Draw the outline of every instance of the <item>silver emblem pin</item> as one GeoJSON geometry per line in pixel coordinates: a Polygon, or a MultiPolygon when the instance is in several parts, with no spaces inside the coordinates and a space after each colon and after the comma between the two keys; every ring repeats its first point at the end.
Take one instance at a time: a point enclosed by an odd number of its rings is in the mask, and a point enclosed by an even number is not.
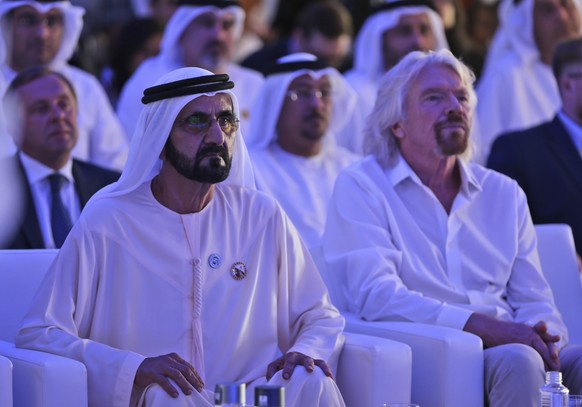
{"type": "Polygon", "coordinates": [[[237,262],[232,265],[231,269],[231,273],[234,279],[238,280],[242,280],[246,275],[247,274],[247,270],[246,265],[242,262],[237,262]]]}

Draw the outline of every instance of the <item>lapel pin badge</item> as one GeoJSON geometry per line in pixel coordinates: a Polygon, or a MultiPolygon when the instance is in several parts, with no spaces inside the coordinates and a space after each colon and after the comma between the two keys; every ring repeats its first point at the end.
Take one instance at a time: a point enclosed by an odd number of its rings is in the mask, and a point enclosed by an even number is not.
{"type": "Polygon", "coordinates": [[[247,269],[246,265],[242,262],[236,262],[232,265],[231,270],[231,274],[235,280],[241,280],[245,277],[247,273],[247,269]]]}

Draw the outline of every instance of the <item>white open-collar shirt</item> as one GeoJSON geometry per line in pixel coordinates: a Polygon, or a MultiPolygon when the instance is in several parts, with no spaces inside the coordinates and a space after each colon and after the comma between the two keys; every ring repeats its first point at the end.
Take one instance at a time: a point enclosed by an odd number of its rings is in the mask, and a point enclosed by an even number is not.
{"type": "Polygon", "coordinates": [[[524,193],[512,179],[475,164],[465,164],[458,160],[462,180],[460,189],[448,214],[430,189],[424,185],[404,159],[400,158],[393,168],[382,168],[373,157],[368,157],[342,172],[337,180],[328,213],[328,218],[323,239],[323,250],[330,281],[332,297],[337,306],[358,314],[366,320],[400,320],[427,323],[462,329],[472,312],[480,312],[500,319],[533,325],[541,320],[547,321],[550,332],[562,335],[562,345],[567,342],[566,329],[554,303],[551,291],[542,273],[537,252],[536,236],[524,193]]]}

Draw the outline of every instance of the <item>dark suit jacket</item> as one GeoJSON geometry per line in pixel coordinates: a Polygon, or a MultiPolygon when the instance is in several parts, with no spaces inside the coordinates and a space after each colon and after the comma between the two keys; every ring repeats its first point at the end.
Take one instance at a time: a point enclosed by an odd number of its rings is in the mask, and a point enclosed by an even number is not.
{"type": "MultiPolygon", "coordinates": [[[[44,242],[40,228],[31,190],[21,162],[17,155],[10,158],[17,169],[18,181],[23,186],[24,198],[23,218],[11,242],[9,240],[6,249],[22,249],[45,248],[44,242]]],[[[117,180],[120,175],[118,172],[113,171],[85,162],[73,159],[73,164],[72,171],[75,182],[76,191],[80,201],[81,208],[83,208],[91,196],[101,188],[117,180]]]]}
{"type": "Polygon", "coordinates": [[[569,135],[559,119],[556,117],[551,121],[527,130],[500,135],[495,141],[488,159],[487,166],[514,178],[525,191],[534,223],[565,223],[572,226],[577,252],[582,255],[582,159],[569,135]]]}

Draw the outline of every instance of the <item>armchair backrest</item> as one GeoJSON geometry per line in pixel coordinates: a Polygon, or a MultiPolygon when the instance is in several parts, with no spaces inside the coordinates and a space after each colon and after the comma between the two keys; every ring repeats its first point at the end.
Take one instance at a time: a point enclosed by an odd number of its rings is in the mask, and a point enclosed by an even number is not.
{"type": "Polygon", "coordinates": [[[582,344],[582,286],[576,258],[576,254],[572,232],[570,226],[563,224],[545,224],[535,226],[538,242],[538,250],[543,272],[553,292],[556,305],[561,314],[569,332],[569,343],[576,344],[582,344]]]}
{"type": "Polygon", "coordinates": [[[0,250],[0,340],[14,342],[14,338],[28,309],[31,302],[48,269],[58,252],[57,249],[32,249],[28,250],[0,250]]]}

